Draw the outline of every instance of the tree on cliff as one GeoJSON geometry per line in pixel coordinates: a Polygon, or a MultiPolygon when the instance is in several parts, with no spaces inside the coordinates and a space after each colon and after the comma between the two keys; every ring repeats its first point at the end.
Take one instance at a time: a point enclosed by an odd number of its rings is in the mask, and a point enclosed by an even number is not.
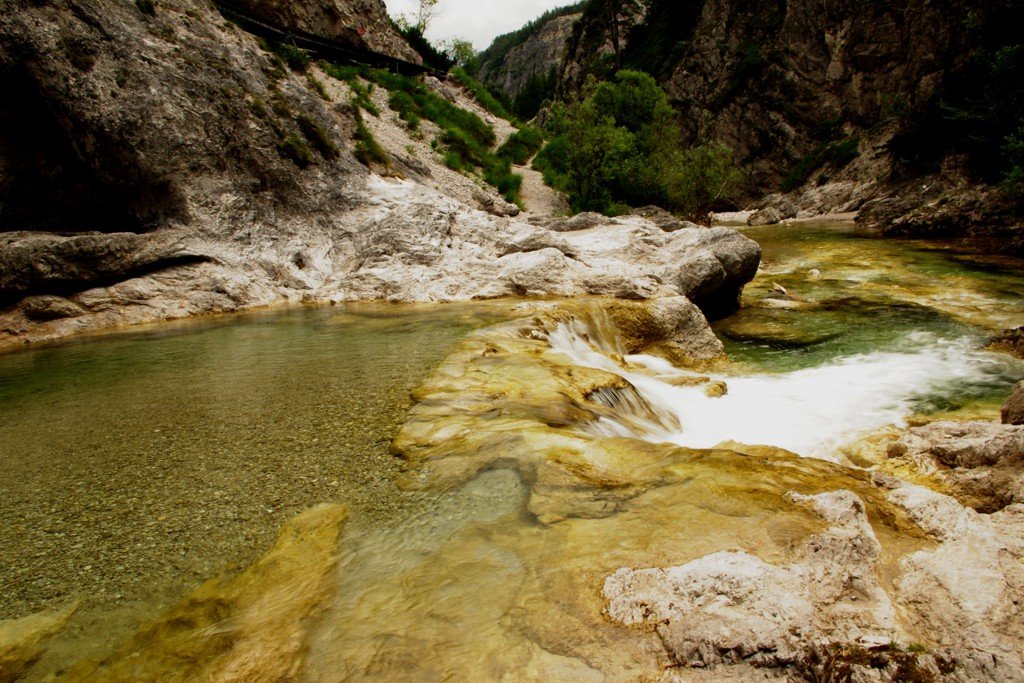
{"type": "Polygon", "coordinates": [[[622,69],[622,59],[623,43],[636,15],[644,11],[644,7],[639,0],[602,0],[588,4],[584,21],[590,21],[593,26],[597,27],[602,35],[607,35],[612,45],[615,71],[622,69]]]}
{"type": "Polygon", "coordinates": [[[677,211],[696,221],[705,221],[709,211],[733,198],[741,186],[745,176],[734,164],[731,150],[724,145],[711,143],[684,150],[674,112],[665,94],[652,77],[642,72],[624,70],[617,73],[614,81],[601,83],[592,80],[585,86],[583,99],[553,106],[547,127],[552,139],[538,155],[534,165],[543,172],[548,183],[567,192],[574,211],[588,210],[614,214],[626,211],[628,207],[655,204],[677,211]]]}

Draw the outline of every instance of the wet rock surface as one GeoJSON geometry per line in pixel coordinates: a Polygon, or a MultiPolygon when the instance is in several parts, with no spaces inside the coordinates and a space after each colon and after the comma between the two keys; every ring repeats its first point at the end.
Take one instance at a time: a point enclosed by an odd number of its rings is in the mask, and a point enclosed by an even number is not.
{"type": "Polygon", "coordinates": [[[1024,425],[1024,381],[1015,385],[1009,397],[1001,409],[1001,419],[1003,424],[1018,425],[1024,425]]]}
{"type": "Polygon", "coordinates": [[[847,490],[814,496],[789,495],[793,503],[807,506],[830,526],[824,533],[812,537],[790,565],[775,567],[745,552],[726,552],[709,555],[688,564],[667,569],[620,570],[606,580],[603,587],[609,617],[625,625],[649,624],[655,628],[672,659],[683,667],[713,667],[720,664],[744,663],[764,667],[779,667],[797,662],[810,640],[887,642],[893,638],[895,627],[895,608],[878,581],[876,566],[881,548],[866,517],[863,502],[847,490]]]}
{"type": "Polygon", "coordinates": [[[938,422],[923,426],[911,428],[898,442],[889,447],[889,457],[910,461],[918,470],[933,476],[947,485],[951,493],[964,504],[983,512],[1000,510],[1010,505],[1024,503],[1024,427],[985,422],[938,422]]]}

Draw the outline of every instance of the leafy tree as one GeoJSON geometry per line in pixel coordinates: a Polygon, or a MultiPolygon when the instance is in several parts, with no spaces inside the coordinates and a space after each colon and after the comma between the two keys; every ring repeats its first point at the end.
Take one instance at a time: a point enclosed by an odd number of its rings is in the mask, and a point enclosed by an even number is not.
{"type": "Polygon", "coordinates": [[[629,30],[633,24],[632,20],[635,15],[643,11],[644,7],[639,0],[595,0],[588,5],[585,10],[587,17],[599,30],[601,35],[607,35],[612,44],[614,65],[616,72],[622,68],[622,60],[623,44],[629,30]]]}
{"type": "Polygon", "coordinates": [[[736,196],[746,181],[745,175],[734,163],[732,151],[728,146],[718,142],[712,142],[677,152],[679,158],[672,163],[673,170],[666,181],[670,201],[673,205],[686,208],[689,215],[694,219],[703,220],[722,202],[736,196]]]}
{"type": "Polygon", "coordinates": [[[418,5],[414,13],[410,15],[401,15],[395,21],[401,30],[416,29],[421,35],[425,33],[429,25],[436,16],[438,0],[419,0],[418,5]]]}
{"type": "Polygon", "coordinates": [[[443,50],[457,67],[461,67],[470,73],[474,73],[477,57],[477,52],[471,41],[461,38],[455,38],[442,44],[443,50]]]}
{"type": "Polygon", "coordinates": [[[696,220],[704,220],[711,209],[732,199],[741,187],[744,177],[734,163],[731,150],[722,144],[707,144],[689,149],[682,148],[680,131],[666,96],[651,76],[637,71],[620,71],[612,82],[597,83],[592,80],[584,87],[584,99],[553,107],[546,126],[553,140],[537,155],[533,165],[544,174],[546,182],[566,191],[574,209],[618,213],[630,205],[657,204],[683,213],[696,220]]]}

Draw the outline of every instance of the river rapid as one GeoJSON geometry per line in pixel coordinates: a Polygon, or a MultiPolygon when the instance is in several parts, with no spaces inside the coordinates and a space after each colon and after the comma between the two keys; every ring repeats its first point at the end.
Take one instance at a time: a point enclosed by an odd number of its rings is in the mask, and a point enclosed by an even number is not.
{"type": "MultiPolygon", "coordinates": [[[[965,254],[932,245],[859,238],[849,224],[833,223],[743,229],[765,250],[761,271],[745,292],[741,311],[713,325],[731,359],[714,367],[684,370],[650,354],[628,354],[596,303],[572,319],[555,320],[543,334],[513,321],[559,309],[557,303],[503,301],[442,307],[354,306],[310,309],[160,326],[0,356],[0,567],[0,620],[77,607],[25,678],[38,681],[55,674],[74,680],[631,680],[667,665],[655,638],[609,622],[600,590],[604,578],[623,567],[670,566],[720,550],[744,549],[767,562],[782,562],[822,524],[784,502],[789,491],[852,490],[879,511],[866,469],[884,457],[885,436],[898,428],[946,416],[991,419],[1024,367],[1019,360],[983,349],[994,334],[1024,321],[1024,263],[965,254]],[[606,408],[580,418],[589,386],[605,386],[606,408]],[[243,572],[271,546],[284,525],[274,552],[243,572]],[[303,513],[318,503],[344,504],[303,513]]],[[[872,516],[883,550],[882,578],[895,574],[898,559],[928,544],[899,517],[872,516]]]]}

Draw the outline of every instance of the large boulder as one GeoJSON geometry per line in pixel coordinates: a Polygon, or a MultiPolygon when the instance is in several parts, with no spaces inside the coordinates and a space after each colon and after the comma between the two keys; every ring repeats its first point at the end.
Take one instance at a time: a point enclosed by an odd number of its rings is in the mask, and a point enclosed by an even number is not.
{"type": "Polygon", "coordinates": [[[372,179],[369,190],[377,199],[373,205],[350,215],[355,252],[344,271],[329,277],[320,290],[327,299],[387,299],[413,301],[446,301],[509,296],[553,296],[608,295],[630,299],[685,295],[711,316],[736,308],[743,286],[755,276],[761,258],[759,245],[727,227],[667,233],[647,219],[633,216],[612,219],[596,214],[583,214],[538,225],[487,215],[421,186],[407,182],[372,179]]]}
{"type": "Polygon", "coordinates": [[[1024,503],[1024,426],[1003,425],[989,422],[965,422],[943,421],[909,429],[888,451],[889,457],[906,461],[924,474],[937,480],[964,504],[981,511],[990,512],[1017,503],[1024,503]]]}
{"type": "Polygon", "coordinates": [[[1007,400],[1001,408],[1001,419],[1003,424],[1016,425],[1024,425],[1024,381],[1016,384],[1007,400]]]}
{"type": "Polygon", "coordinates": [[[895,609],[878,580],[876,566],[882,549],[867,519],[863,502],[850,491],[837,491],[815,496],[789,495],[792,501],[810,508],[831,526],[810,540],[791,565],[775,566],[745,552],[718,552],[679,566],[662,569],[621,569],[605,579],[603,594],[608,603],[607,613],[613,620],[626,625],[648,625],[655,630],[675,666],[703,668],[742,662],[765,667],[792,665],[800,660],[811,641],[846,642],[868,637],[888,642],[896,632],[895,609]]]}

